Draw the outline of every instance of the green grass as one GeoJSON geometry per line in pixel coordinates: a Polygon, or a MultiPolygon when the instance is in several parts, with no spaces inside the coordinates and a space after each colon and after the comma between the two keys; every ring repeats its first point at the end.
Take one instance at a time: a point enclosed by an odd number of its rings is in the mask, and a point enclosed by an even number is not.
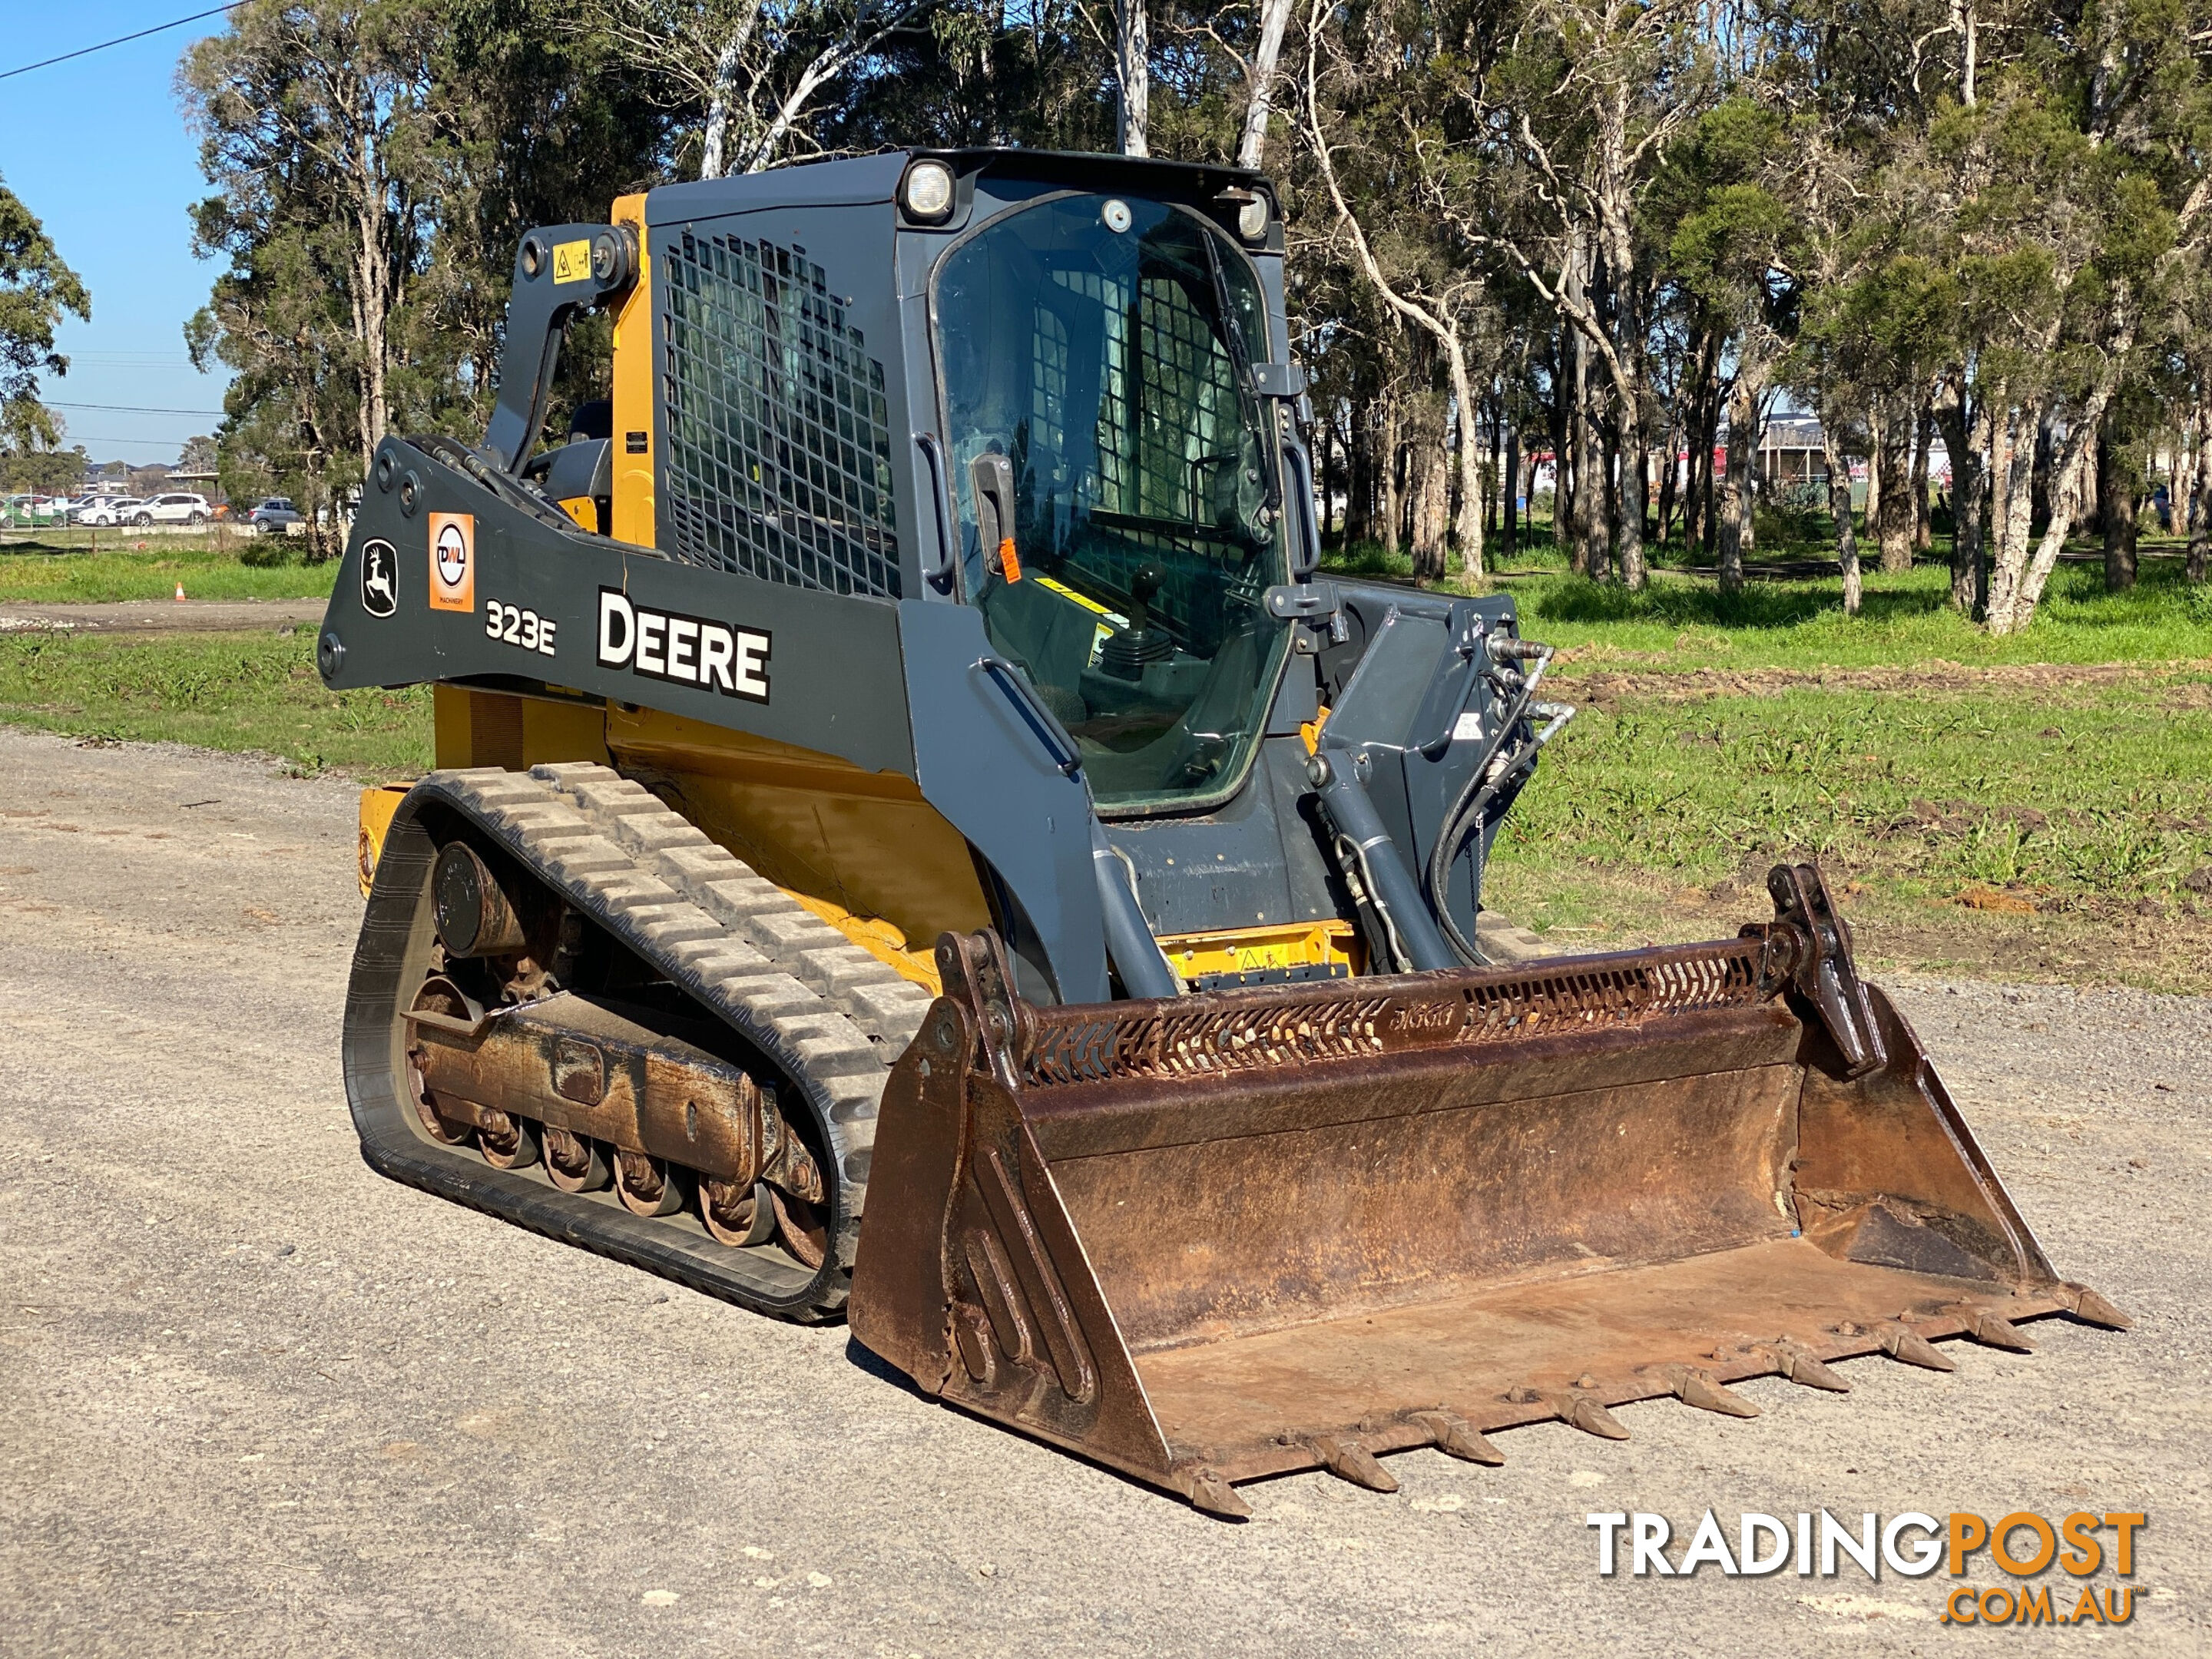
{"type": "MultiPolygon", "coordinates": [[[[1577,578],[1547,547],[1496,568],[1492,586],[1516,598],[1526,635],[1553,643],[1577,660],[1660,668],[1848,667],[1943,660],[1969,665],[2212,660],[2212,586],[2188,586],[2178,559],[2146,559],[2138,587],[2120,595],[2105,592],[2100,567],[2069,562],[2055,570],[2033,624],[2021,635],[1993,638],[1951,608],[1944,552],[1900,575],[1866,571],[1862,613],[1854,619],[1842,611],[1840,577],[1753,580],[1735,594],[1723,594],[1711,579],[1656,567],[1643,592],[1577,578]]],[[[1328,562],[1346,574],[1403,577],[1409,562],[1363,547],[1328,562]]]]}
{"type": "MultiPolygon", "coordinates": [[[[2212,926],[2199,925],[2212,880],[2212,665],[2087,678],[2060,670],[1996,686],[1970,676],[1885,689],[1786,682],[1743,696],[1641,677],[1588,707],[1553,746],[1495,848],[1492,901],[1518,921],[1607,939],[1709,935],[1716,915],[1748,921],[1764,909],[1763,872],[1778,860],[1817,860],[1880,959],[1911,966],[2200,989],[2212,984],[2212,926]]],[[[1597,681],[1565,673],[1558,694],[1578,702],[1597,681]]]]}
{"type": "MultiPolygon", "coordinates": [[[[1842,618],[1833,581],[1762,581],[1724,604],[1707,580],[1662,573],[1644,596],[1578,581],[1538,557],[1507,567],[1530,633],[1567,648],[1551,685],[1584,710],[1554,744],[1499,838],[1489,900],[1571,949],[1723,934],[1769,909],[1759,884],[1771,862],[1814,856],[1838,890],[1870,963],[1989,975],[2212,989],[2212,605],[2183,587],[2172,562],[2152,562],[2135,593],[2105,596],[2096,569],[2062,566],[2037,624],[2018,640],[1989,641],[1946,610],[1942,567],[1870,580],[1867,615],[1842,618]]],[[[428,691],[329,693],[313,672],[311,627],[287,634],[0,636],[0,720],[98,740],[165,740],[281,757],[301,772],[338,769],[374,781],[416,775],[432,761],[428,691]]],[[[327,578],[329,570],[245,570],[242,575],[327,578]]],[[[164,547],[158,557],[189,569],[190,550],[164,547]]]]}
{"type": "Polygon", "coordinates": [[[0,636],[0,720],[98,741],[171,741],[219,750],[261,751],[283,759],[304,775],[334,768],[374,781],[419,775],[432,764],[431,696],[428,688],[334,693],[322,686],[313,663],[313,629],[305,626],[290,632],[158,635],[0,636]]]}
{"type": "Polygon", "coordinates": [[[202,536],[131,536],[129,532],[68,530],[11,535],[0,544],[0,602],[87,603],[172,599],[179,581],[191,599],[304,599],[327,597],[336,572],[335,562],[311,567],[299,562],[300,548],[285,541],[244,542],[229,531],[220,544],[212,532],[202,536]],[[286,563],[250,566],[240,556],[243,549],[258,555],[283,555],[286,563]],[[96,534],[100,550],[90,550],[96,534]]]}
{"type": "MultiPolygon", "coordinates": [[[[1561,648],[1549,686],[1584,711],[1554,744],[1498,839],[1487,898],[1506,915],[1581,947],[1722,934],[1765,910],[1763,874],[1774,861],[1814,857],[1840,890],[1870,960],[1893,966],[2212,989],[2212,586],[2189,586],[2179,558],[2147,556],[2134,591],[2107,594],[2097,563],[2061,564],[2026,633],[1993,639],[1948,607],[1948,550],[1896,576],[1868,569],[1862,615],[1842,613],[1840,577],[1789,578],[1767,571],[1730,596],[1707,576],[1656,563],[1644,592],[1575,578],[1540,528],[1540,540],[1493,568],[1492,586],[1516,599],[1524,634],[1561,648]]],[[[1361,546],[1328,562],[1346,574],[1407,579],[1408,561],[1361,546]]],[[[1821,554],[1809,546],[1768,550],[1768,562],[1821,554]]]]}

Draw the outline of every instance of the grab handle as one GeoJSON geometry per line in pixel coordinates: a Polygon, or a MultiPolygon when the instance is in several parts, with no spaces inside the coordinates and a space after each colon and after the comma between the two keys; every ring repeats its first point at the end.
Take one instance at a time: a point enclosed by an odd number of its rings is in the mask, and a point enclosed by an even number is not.
{"type": "Polygon", "coordinates": [[[1046,750],[1053,764],[1066,776],[1074,777],[1081,770],[1081,757],[1061,726],[1036,698],[1027,680],[1013,665],[997,656],[984,656],[972,666],[985,672],[1012,704],[1014,708],[1046,750]]]}
{"type": "Polygon", "coordinates": [[[950,593],[954,585],[956,562],[951,530],[952,514],[950,499],[950,483],[944,451],[935,434],[915,431],[914,440],[927,464],[933,483],[933,513],[935,521],[939,557],[939,568],[927,574],[926,580],[940,592],[950,593]]]}

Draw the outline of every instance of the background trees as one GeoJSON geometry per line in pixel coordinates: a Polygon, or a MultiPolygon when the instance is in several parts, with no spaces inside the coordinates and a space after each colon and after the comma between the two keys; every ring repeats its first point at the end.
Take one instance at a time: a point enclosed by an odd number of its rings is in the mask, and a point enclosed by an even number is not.
{"type": "Polygon", "coordinates": [[[1740,586],[1770,514],[1787,506],[1826,523],[1855,611],[1861,551],[1898,570],[1951,531],[1953,603],[2002,632],[2027,625],[2069,534],[2103,533],[2111,581],[2126,583],[2155,472],[2204,580],[2212,550],[2212,291],[2204,223],[2212,197],[2212,0],[252,0],[182,69],[213,191],[197,216],[202,245],[229,260],[192,341],[240,370],[221,444],[227,475],[320,501],[351,485],[378,436],[394,423],[466,432],[483,416],[515,238],[528,223],[598,216],[623,188],[913,142],[1097,149],[1266,165],[1288,202],[1294,336],[1316,386],[1315,442],[1330,533],[1409,555],[1418,576],[1480,578],[1488,555],[1521,544],[1540,477],[1559,547],[1588,577],[1641,586],[1655,555],[1740,586]],[[1752,462],[1769,412],[1786,404],[1819,416],[1826,447],[1790,503],[1752,462]]]}
{"type": "Polygon", "coordinates": [[[0,455],[15,458],[28,466],[30,456],[55,449],[61,430],[55,416],[38,399],[40,374],[65,374],[68,362],[55,351],[55,331],[66,314],[89,319],[91,299],[81,280],[63,260],[35,216],[0,181],[0,455]]]}

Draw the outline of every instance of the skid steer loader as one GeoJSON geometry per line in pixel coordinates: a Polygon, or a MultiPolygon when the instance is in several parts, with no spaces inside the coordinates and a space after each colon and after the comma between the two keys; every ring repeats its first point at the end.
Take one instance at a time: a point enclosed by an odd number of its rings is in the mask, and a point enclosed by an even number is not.
{"type": "Polygon", "coordinates": [[[1870,1352],[1948,1370],[1936,1338],[2016,1346],[2031,1316],[2125,1322],[2047,1262],[1902,1018],[1854,972],[1849,933],[1809,866],[1776,869],[1773,917],[1709,945],[1511,961],[1481,902],[1490,840],[1569,710],[1541,697],[1549,651],[1522,637],[1512,603],[1321,577],[1307,399],[1285,337],[1279,203],[1264,177],[1218,167],[1030,152],[915,150],[657,190],[521,241],[495,410],[482,443],[390,437],[378,447],[318,649],[331,686],[435,685],[437,771],[362,802],[363,921],[344,1023],[345,1080],[368,1162],[387,1176],[781,1317],[834,1317],[929,1393],[1231,1515],[1240,1480],[1313,1467],[1389,1490],[1378,1455],[1419,1444],[1494,1462],[1488,1431],[1544,1419],[1619,1437],[1610,1407],[1653,1395],[1748,1414],[1729,1382],[1766,1373],[1841,1389],[1829,1360],[1870,1352]],[[563,329],[593,307],[613,313],[611,399],[542,444],[563,329]]]}

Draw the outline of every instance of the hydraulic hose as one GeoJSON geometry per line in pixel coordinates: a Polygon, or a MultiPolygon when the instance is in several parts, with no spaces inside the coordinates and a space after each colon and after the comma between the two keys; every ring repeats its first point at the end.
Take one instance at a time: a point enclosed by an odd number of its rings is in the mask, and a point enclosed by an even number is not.
{"type": "Polygon", "coordinates": [[[1552,647],[1515,640],[1493,639],[1490,647],[1500,666],[1509,661],[1534,661],[1528,673],[1513,677],[1519,682],[1504,714],[1455,802],[1442,821],[1426,870],[1425,895],[1443,931],[1455,952],[1468,966],[1487,966],[1487,958],[1458,927],[1449,903],[1449,871],[1472,836],[1480,834],[1487,806],[1504,786],[1531,765],[1544,739],[1532,732],[1509,753],[1500,754],[1507,742],[1525,726],[1536,690],[1553,657],[1552,647]]]}

